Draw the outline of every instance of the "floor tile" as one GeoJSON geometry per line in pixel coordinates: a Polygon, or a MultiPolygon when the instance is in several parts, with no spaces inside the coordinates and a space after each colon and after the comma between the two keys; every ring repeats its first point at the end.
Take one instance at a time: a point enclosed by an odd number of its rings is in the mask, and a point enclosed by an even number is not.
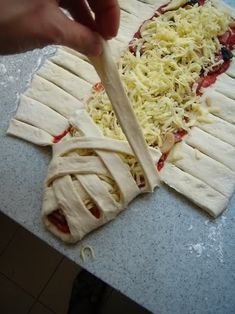
{"type": "Polygon", "coordinates": [[[34,299],[30,296],[8,279],[4,276],[0,274],[0,313],[7,314],[27,314],[34,301],[34,299]]]}
{"type": "Polygon", "coordinates": [[[30,294],[36,297],[42,290],[63,257],[53,249],[27,231],[22,228],[20,228],[16,233],[13,240],[11,242],[0,258],[0,271],[23,288],[30,294]]]}
{"type": "Polygon", "coordinates": [[[14,234],[19,226],[19,225],[2,213],[0,211],[0,255],[6,246],[12,238],[14,234]]]}
{"type": "Polygon", "coordinates": [[[29,314],[53,314],[55,313],[45,307],[41,304],[40,303],[36,303],[33,307],[31,311],[30,310],[29,314]]]}
{"type": "Polygon", "coordinates": [[[81,269],[80,267],[68,259],[64,258],[63,262],[61,263],[56,272],[50,281],[40,297],[40,302],[44,304],[49,308],[53,310],[57,314],[62,314],[67,313],[68,304],[69,304],[70,297],[73,281],[76,276],[81,269]]]}
{"type": "Polygon", "coordinates": [[[125,296],[115,290],[114,290],[104,306],[101,313],[104,314],[111,314],[109,313],[116,314],[124,313],[145,314],[150,314],[150,312],[140,306],[125,296]]]}

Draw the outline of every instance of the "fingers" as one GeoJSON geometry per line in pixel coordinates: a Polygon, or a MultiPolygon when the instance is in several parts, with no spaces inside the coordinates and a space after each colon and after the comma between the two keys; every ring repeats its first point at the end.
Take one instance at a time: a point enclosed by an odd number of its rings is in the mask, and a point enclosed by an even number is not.
{"type": "Polygon", "coordinates": [[[116,36],[118,31],[120,20],[120,9],[117,0],[88,0],[88,2],[92,10],[95,14],[95,16],[96,26],[99,33],[106,39],[111,39],[111,38],[116,36]]]}
{"type": "Polygon", "coordinates": [[[74,19],[78,22],[88,27],[94,31],[96,30],[95,22],[91,14],[90,10],[85,1],[86,0],[64,0],[60,1],[60,6],[68,10],[74,19]]]}
{"type": "MultiPolygon", "coordinates": [[[[101,39],[99,35],[91,30],[87,27],[81,24],[70,19],[58,8],[54,15],[53,23],[54,31],[52,35],[52,40],[54,44],[58,44],[67,46],[73,49],[77,50],[86,55],[91,56],[95,56],[100,54],[102,49],[101,46],[101,39]]],[[[52,19],[52,16],[49,17],[52,19]]]]}
{"type": "Polygon", "coordinates": [[[74,19],[84,25],[88,26],[89,28],[98,32],[106,39],[110,39],[116,36],[118,31],[120,18],[120,9],[117,0],[89,0],[87,1],[89,5],[95,16],[95,20],[94,20],[88,7],[85,0],[61,0],[60,3],[61,6],[69,10],[74,19]]]}

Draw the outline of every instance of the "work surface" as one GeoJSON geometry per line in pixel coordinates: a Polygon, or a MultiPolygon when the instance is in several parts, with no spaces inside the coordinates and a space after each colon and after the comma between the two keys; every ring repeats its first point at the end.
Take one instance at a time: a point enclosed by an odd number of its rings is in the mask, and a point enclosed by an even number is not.
{"type": "Polygon", "coordinates": [[[228,208],[223,215],[216,220],[211,219],[190,202],[164,186],[157,190],[153,194],[138,198],[131,206],[114,221],[94,232],[77,245],[71,246],[64,245],[45,230],[40,219],[40,211],[42,200],[43,182],[47,172],[47,166],[50,159],[50,149],[42,149],[14,138],[5,135],[9,121],[16,109],[18,96],[26,87],[33,73],[42,61],[42,56],[50,53],[54,50],[50,48],[16,56],[0,57],[0,206],[0,210],[65,255],[74,261],[154,313],[206,313],[220,314],[235,313],[235,195],[231,200],[228,208]],[[80,258],[80,248],[85,245],[91,245],[95,251],[96,258],[82,262],[80,258]]]}

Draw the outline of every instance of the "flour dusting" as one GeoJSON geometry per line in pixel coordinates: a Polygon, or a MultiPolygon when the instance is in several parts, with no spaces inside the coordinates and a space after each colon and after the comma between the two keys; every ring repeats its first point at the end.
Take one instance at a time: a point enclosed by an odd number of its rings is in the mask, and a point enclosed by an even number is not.
{"type": "Polygon", "coordinates": [[[191,253],[195,252],[197,256],[198,257],[199,257],[203,254],[202,253],[205,249],[205,247],[203,243],[196,243],[198,244],[191,245],[189,246],[189,250],[191,253]]]}
{"type": "Polygon", "coordinates": [[[190,231],[193,229],[193,225],[191,224],[187,230],[190,231]]]}
{"type": "MultiPolygon", "coordinates": [[[[223,251],[223,243],[224,237],[223,232],[224,228],[226,225],[226,217],[222,216],[220,220],[221,221],[215,222],[209,219],[205,221],[205,232],[203,235],[203,241],[201,241],[197,243],[190,244],[188,248],[191,254],[195,253],[197,257],[203,256],[201,255],[205,254],[207,258],[215,256],[222,263],[224,262],[223,251]]],[[[190,226],[189,229],[187,230],[190,230],[190,226]]]]}
{"type": "Polygon", "coordinates": [[[0,74],[1,76],[6,74],[7,70],[5,65],[1,63],[0,64],[0,74]]]}

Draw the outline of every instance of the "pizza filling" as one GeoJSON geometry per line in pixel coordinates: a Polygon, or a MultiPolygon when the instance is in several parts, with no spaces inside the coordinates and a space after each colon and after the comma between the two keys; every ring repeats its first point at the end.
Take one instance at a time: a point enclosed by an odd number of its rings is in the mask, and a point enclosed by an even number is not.
{"type": "Polygon", "coordinates": [[[170,145],[166,146],[166,148],[164,150],[161,148],[162,155],[157,164],[157,170],[159,171],[164,167],[165,161],[166,161],[170,151],[174,145],[175,144],[182,141],[183,137],[189,133],[187,131],[183,129],[179,129],[179,130],[173,133],[171,133],[173,138],[171,139],[170,137],[170,141],[172,142],[173,139],[173,143],[170,143],[170,145]]]}
{"type": "Polygon", "coordinates": [[[70,126],[69,125],[68,129],[67,129],[60,134],[55,136],[54,135],[53,142],[54,144],[59,142],[68,134],[72,132],[72,127],[70,126]]]}
{"type": "Polygon", "coordinates": [[[68,234],[70,233],[70,230],[66,219],[62,211],[63,210],[57,209],[47,216],[47,218],[60,232],[68,234]]]}
{"type": "MultiPolygon", "coordinates": [[[[57,209],[48,215],[47,218],[51,224],[52,224],[61,232],[66,234],[70,234],[70,231],[68,223],[64,214],[62,210],[61,209],[57,209]]],[[[89,208],[89,212],[97,219],[98,219],[102,216],[101,215],[99,208],[97,206],[93,206],[89,208]]]]}
{"type": "MultiPolygon", "coordinates": [[[[178,134],[182,132],[188,132],[191,127],[201,121],[206,121],[205,117],[208,113],[206,108],[202,106],[200,97],[200,88],[211,85],[218,75],[226,71],[232,57],[231,50],[234,43],[234,31],[230,26],[233,21],[226,11],[216,8],[211,1],[197,0],[193,0],[186,3],[179,10],[165,11],[164,6],[158,9],[152,18],[144,22],[134,36],[127,51],[123,53],[118,64],[120,74],[130,100],[147,142],[150,147],[164,149],[164,140],[168,134],[178,134]]],[[[121,140],[126,140],[117,121],[108,98],[102,86],[98,85],[93,89],[93,93],[87,104],[88,111],[93,120],[102,130],[105,136],[121,140]]],[[[135,158],[125,157],[125,161],[129,166],[135,179],[142,184],[140,170],[135,158]]],[[[161,159],[158,164],[164,164],[161,159]]]]}
{"type": "MultiPolygon", "coordinates": [[[[134,36],[126,52],[124,52],[118,63],[119,72],[131,103],[149,146],[162,149],[162,155],[156,166],[159,172],[162,168],[173,145],[181,140],[195,124],[201,121],[205,121],[205,116],[209,112],[201,105],[200,88],[209,86],[214,83],[218,75],[226,71],[233,56],[231,50],[235,42],[235,28],[229,26],[233,21],[227,13],[215,7],[211,1],[197,0],[191,0],[177,10],[165,11],[163,6],[158,9],[152,18],[144,22],[134,36]]],[[[92,94],[87,103],[87,109],[94,122],[100,127],[104,135],[113,139],[126,140],[114,113],[110,102],[101,83],[99,82],[92,87],[92,94]]],[[[133,177],[140,188],[144,187],[145,180],[141,169],[134,156],[120,156],[128,166],[133,177]]],[[[59,210],[49,216],[59,230],[69,231],[66,219],[59,210]]],[[[111,193],[117,202],[121,199],[120,192],[113,182],[106,182],[107,178],[103,179],[107,184],[107,188],[113,187],[111,193]]],[[[69,133],[74,137],[80,134],[69,129],[54,138],[56,144],[69,133]]],[[[98,219],[101,214],[99,209],[95,204],[86,205],[87,209],[98,219]]]]}

